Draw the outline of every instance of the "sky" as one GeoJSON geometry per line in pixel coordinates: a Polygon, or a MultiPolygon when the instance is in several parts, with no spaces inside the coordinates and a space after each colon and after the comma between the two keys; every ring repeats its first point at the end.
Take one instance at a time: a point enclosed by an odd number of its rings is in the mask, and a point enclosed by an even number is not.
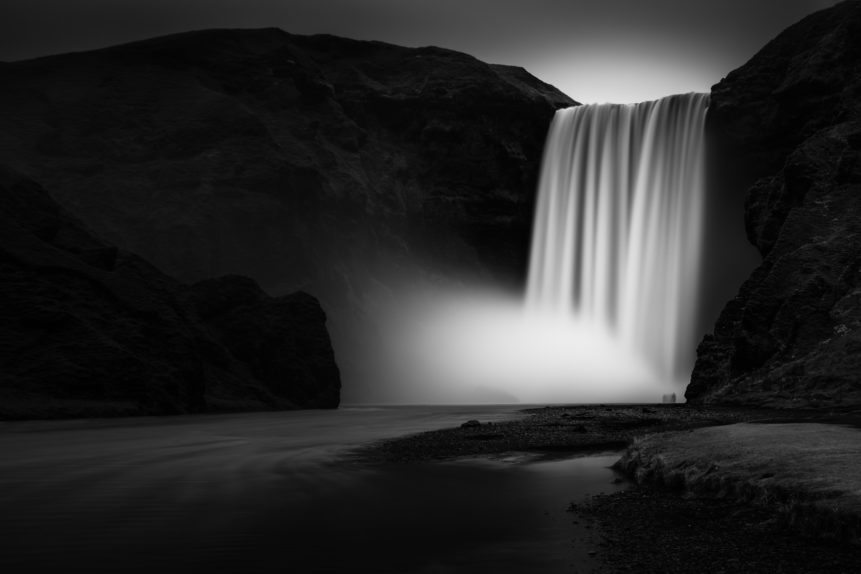
{"type": "Polygon", "coordinates": [[[741,65],[780,31],[810,13],[834,4],[835,0],[729,0],[703,2],[686,0],[141,0],[2,0],[0,7],[0,60],[9,61],[100,47],[193,29],[278,27],[295,34],[328,33],[352,38],[383,41],[408,46],[434,45],[465,52],[487,62],[520,66],[582,103],[645,101],[676,93],[707,90],[730,71],[741,65]]]}

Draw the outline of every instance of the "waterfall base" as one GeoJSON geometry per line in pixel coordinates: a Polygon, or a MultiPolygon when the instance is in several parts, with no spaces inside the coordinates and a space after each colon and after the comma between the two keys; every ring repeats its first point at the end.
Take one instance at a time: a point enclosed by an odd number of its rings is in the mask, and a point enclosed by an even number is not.
{"type": "Polygon", "coordinates": [[[503,298],[480,292],[435,302],[422,301],[392,315],[399,324],[386,359],[397,357],[394,376],[402,375],[397,386],[409,399],[430,402],[494,402],[493,396],[534,403],[656,402],[665,394],[680,393],[690,373],[700,267],[704,201],[703,166],[703,130],[708,94],[685,94],[633,105],[588,105],[558,110],[549,130],[538,189],[525,306],[522,297],[503,298]],[[480,390],[487,399],[475,401],[473,390],[480,390]]]}
{"type": "Polygon", "coordinates": [[[663,379],[645,357],[606,329],[602,324],[570,316],[536,314],[525,310],[521,298],[474,292],[467,296],[450,297],[426,306],[424,310],[414,310],[393,342],[400,347],[393,353],[410,364],[403,369],[410,373],[410,386],[435,392],[425,399],[431,402],[461,402],[463,390],[480,388],[490,391],[486,396],[512,396],[522,403],[608,403],[659,402],[663,393],[679,392],[682,382],[663,379]]]}

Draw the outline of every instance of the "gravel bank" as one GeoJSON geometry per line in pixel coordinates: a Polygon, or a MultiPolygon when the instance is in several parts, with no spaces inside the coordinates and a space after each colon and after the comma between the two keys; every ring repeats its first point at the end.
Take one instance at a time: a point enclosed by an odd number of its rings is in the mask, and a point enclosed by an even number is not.
{"type": "Polygon", "coordinates": [[[425,461],[520,452],[528,452],[567,455],[625,449],[634,438],[646,434],[728,424],[753,420],[772,419],[783,415],[776,412],[750,409],[700,408],[677,404],[673,405],[610,405],[556,406],[523,410],[526,416],[516,420],[499,423],[484,423],[480,421],[460,427],[432,431],[380,442],[355,453],[362,461],[380,463],[425,461]]]}
{"type": "Polygon", "coordinates": [[[786,527],[777,514],[767,509],[727,499],[683,497],[679,493],[650,486],[637,486],[628,490],[575,503],[571,509],[574,516],[593,525],[600,537],[598,557],[603,564],[595,571],[604,574],[621,572],[643,574],[823,574],[828,573],[857,574],[861,569],[861,547],[805,537],[786,527]]]}

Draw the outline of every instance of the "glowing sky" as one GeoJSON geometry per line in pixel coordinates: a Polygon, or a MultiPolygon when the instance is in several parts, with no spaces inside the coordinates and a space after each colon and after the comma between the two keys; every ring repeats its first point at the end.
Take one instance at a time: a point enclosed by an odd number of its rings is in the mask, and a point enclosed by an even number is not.
{"type": "Polygon", "coordinates": [[[466,52],[488,62],[519,65],[581,102],[636,102],[681,92],[706,91],[724,75],[742,64],[777,33],[809,13],[836,3],[832,0],[730,0],[704,2],[688,0],[190,0],[5,0],[0,5],[0,60],[14,60],[62,52],[95,48],[174,32],[215,27],[278,27],[297,34],[326,33],[355,38],[379,40],[407,46],[435,45],[466,52]]]}

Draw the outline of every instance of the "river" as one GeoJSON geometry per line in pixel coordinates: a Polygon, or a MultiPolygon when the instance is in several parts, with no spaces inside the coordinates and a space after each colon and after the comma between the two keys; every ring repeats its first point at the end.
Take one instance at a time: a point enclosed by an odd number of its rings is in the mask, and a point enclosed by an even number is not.
{"type": "Polygon", "coordinates": [[[499,421],[518,416],[521,406],[433,407],[355,407],[337,410],[64,421],[0,422],[0,571],[9,574],[21,572],[298,572],[443,573],[447,572],[540,573],[588,571],[594,560],[590,553],[597,541],[589,528],[564,511],[569,503],[590,495],[620,489],[608,467],[618,455],[549,460],[515,454],[510,457],[367,467],[350,458],[351,449],[388,437],[458,425],[466,420],[499,421]]]}

